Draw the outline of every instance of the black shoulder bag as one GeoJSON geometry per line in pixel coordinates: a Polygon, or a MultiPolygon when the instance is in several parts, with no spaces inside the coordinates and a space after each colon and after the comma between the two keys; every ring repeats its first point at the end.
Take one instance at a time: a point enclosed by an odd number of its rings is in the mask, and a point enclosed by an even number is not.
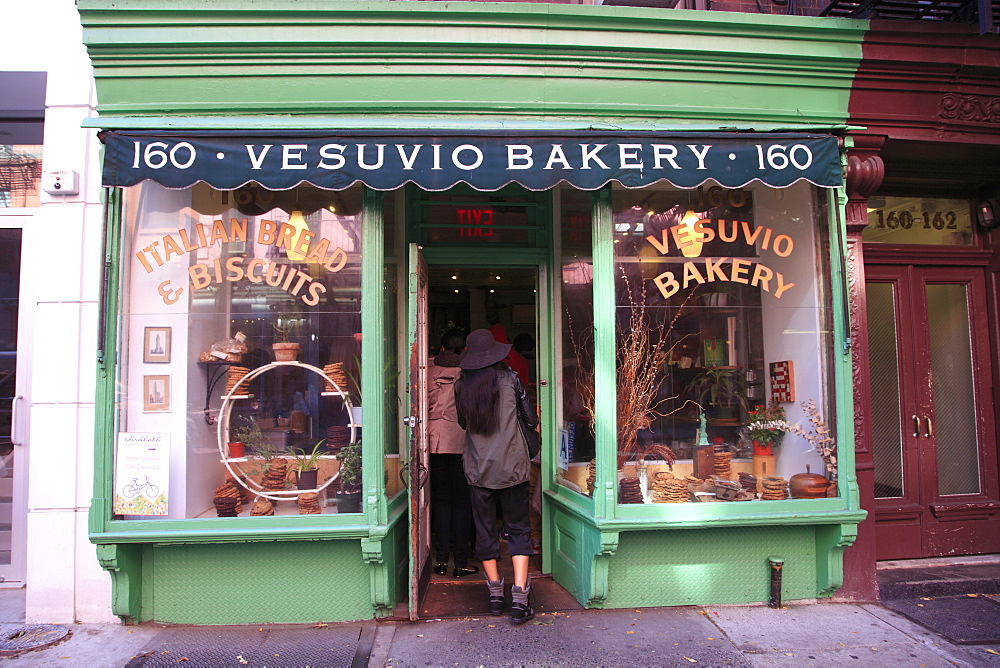
{"type": "MultiPolygon", "coordinates": [[[[527,447],[530,459],[534,459],[540,453],[541,437],[540,433],[526,424],[522,418],[520,409],[516,409],[518,425],[527,447]]],[[[516,387],[515,389],[515,406],[519,407],[520,403],[517,396],[516,387]]]]}

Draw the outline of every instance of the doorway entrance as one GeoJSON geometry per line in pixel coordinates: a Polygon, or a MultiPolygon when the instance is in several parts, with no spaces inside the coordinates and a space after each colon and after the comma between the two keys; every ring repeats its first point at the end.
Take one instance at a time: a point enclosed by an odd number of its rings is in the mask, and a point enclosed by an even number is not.
{"type": "Polygon", "coordinates": [[[19,333],[23,339],[24,333],[20,332],[22,232],[21,216],[0,216],[0,258],[3,268],[0,272],[0,582],[18,584],[24,582],[25,554],[24,525],[26,517],[25,502],[24,450],[27,407],[22,387],[29,375],[18,369],[24,365],[24,355],[19,355],[19,333]]]}
{"type": "MultiPolygon", "coordinates": [[[[458,331],[463,336],[476,329],[489,329],[498,341],[514,344],[510,362],[537,406],[537,371],[536,358],[538,291],[538,265],[500,266],[488,258],[482,258],[480,264],[427,263],[427,327],[428,391],[435,406],[446,404],[438,395],[453,388],[447,380],[455,375],[445,368],[435,369],[435,361],[449,362],[447,352],[441,346],[458,331]]],[[[425,591],[420,593],[419,618],[483,614],[485,598],[481,566],[474,556],[474,531],[470,531],[471,512],[458,496],[461,486],[448,482],[451,476],[449,456],[431,452],[429,456],[429,521],[420,523],[429,533],[427,558],[431,567],[446,564],[443,574],[432,568],[425,591]],[[456,576],[457,554],[469,554],[467,566],[480,569],[478,573],[456,576]],[[465,529],[461,518],[454,515],[455,506],[466,508],[465,529]]],[[[541,509],[538,482],[540,464],[534,464],[532,476],[532,536],[537,555],[531,560],[530,572],[536,581],[541,577],[541,509]]],[[[514,579],[505,541],[501,540],[501,572],[509,583],[514,579]]],[[[448,445],[432,438],[430,448],[439,449],[448,445]]]]}
{"type": "Polygon", "coordinates": [[[866,265],[866,284],[871,387],[877,560],[883,560],[1000,552],[1000,515],[991,356],[988,343],[986,269],[955,266],[937,267],[908,265],[866,265]]]}

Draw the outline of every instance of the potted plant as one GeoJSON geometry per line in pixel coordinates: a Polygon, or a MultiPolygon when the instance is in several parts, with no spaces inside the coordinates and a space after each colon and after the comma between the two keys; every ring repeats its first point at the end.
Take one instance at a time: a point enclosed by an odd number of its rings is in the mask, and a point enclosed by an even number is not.
{"type": "Polygon", "coordinates": [[[259,426],[253,418],[245,416],[239,416],[235,427],[230,430],[228,447],[230,458],[243,458],[248,452],[258,456],[265,443],[269,448],[270,443],[264,436],[259,426]]]}
{"type": "Polygon", "coordinates": [[[785,408],[773,399],[766,405],[758,405],[748,411],[749,427],[749,435],[753,442],[754,455],[769,456],[773,454],[773,447],[780,445],[785,433],[781,426],[786,420],[785,408]]]}
{"type": "Polygon", "coordinates": [[[362,481],[361,476],[362,467],[361,442],[358,441],[344,446],[337,455],[340,465],[340,476],[341,490],[337,493],[338,513],[352,513],[361,512],[362,481]]]}
{"type": "Polygon", "coordinates": [[[273,325],[272,325],[278,337],[272,346],[276,361],[294,361],[298,358],[299,342],[290,341],[289,338],[300,326],[302,318],[294,302],[289,302],[289,306],[283,311],[277,313],[273,325]]]}
{"type": "Polygon", "coordinates": [[[297,485],[299,490],[309,490],[317,488],[318,472],[318,462],[320,457],[323,453],[321,446],[327,439],[321,439],[314,447],[311,452],[307,452],[304,448],[297,448],[292,451],[293,459],[294,457],[293,466],[297,472],[297,485]]]}
{"type": "Polygon", "coordinates": [[[746,409],[746,379],[741,367],[719,367],[707,368],[690,382],[685,391],[694,394],[695,400],[703,406],[707,403],[711,406],[711,418],[715,420],[737,420],[740,416],[741,409],[746,409]]]}

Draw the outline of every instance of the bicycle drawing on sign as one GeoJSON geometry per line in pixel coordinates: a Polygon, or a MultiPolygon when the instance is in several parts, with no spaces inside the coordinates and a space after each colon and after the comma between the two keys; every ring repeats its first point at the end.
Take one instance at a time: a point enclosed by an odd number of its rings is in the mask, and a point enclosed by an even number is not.
{"type": "Polygon", "coordinates": [[[132,499],[142,492],[151,499],[156,499],[159,495],[160,490],[157,486],[151,483],[147,474],[143,483],[138,483],[138,477],[132,477],[132,483],[124,486],[121,492],[123,497],[127,499],[132,499]]]}

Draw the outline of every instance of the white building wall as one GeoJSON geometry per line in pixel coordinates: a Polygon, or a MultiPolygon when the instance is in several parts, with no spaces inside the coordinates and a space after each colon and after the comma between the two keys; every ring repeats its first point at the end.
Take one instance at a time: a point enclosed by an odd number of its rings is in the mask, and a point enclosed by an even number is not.
{"type": "Polygon", "coordinates": [[[42,207],[33,210],[23,235],[21,329],[29,333],[19,351],[26,364],[18,374],[29,379],[25,386],[27,466],[17,473],[27,476],[26,623],[92,623],[113,621],[110,576],[99,567],[94,546],[88,540],[87,515],[93,490],[95,361],[98,305],[101,271],[102,217],[99,143],[93,130],[80,129],[82,120],[97,113],[91,64],[82,43],[80,20],[73,0],[34,0],[8,3],[4,8],[4,39],[0,41],[0,70],[48,72],[43,170],[74,170],[82,176],[79,196],[42,196],[42,207]]]}

